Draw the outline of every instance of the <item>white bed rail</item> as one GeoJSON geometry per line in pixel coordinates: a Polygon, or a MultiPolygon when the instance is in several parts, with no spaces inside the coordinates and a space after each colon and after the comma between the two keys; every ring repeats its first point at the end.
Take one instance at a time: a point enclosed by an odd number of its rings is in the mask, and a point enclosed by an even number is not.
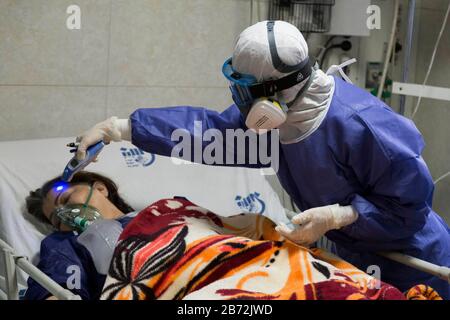
{"type": "Polygon", "coordinates": [[[6,297],[9,300],[19,300],[19,288],[17,278],[17,268],[21,269],[58,299],[61,300],[81,300],[81,297],[64,288],[54,281],[32,264],[29,262],[27,257],[18,255],[13,251],[15,250],[0,238],[0,247],[4,259],[5,279],[0,282],[0,300],[6,297]]]}
{"type": "MultiPolygon", "coordinates": [[[[450,268],[443,266],[436,265],[426,261],[404,254],[396,252],[377,252],[377,254],[386,258],[421,271],[435,276],[449,283],[450,285],[450,268]]],[[[336,252],[335,248],[335,244],[325,236],[322,236],[316,244],[317,247],[334,253],[336,252]]]]}
{"type": "Polygon", "coordinates": [[[437,277],[450,283],[450,268],[443,266],[436,265],[431,263],[414,257],[399,253],[393,252],[380,252],[377,254],[387,258],[400,263],[416,269],[433,275],[437,277]]]}

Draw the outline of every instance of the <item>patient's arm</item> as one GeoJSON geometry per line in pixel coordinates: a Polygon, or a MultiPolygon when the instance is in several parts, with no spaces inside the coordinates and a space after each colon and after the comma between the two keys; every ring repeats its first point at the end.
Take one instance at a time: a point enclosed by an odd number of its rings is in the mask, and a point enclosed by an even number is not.
{"type": "MultiPolygon", "coordinates": [[[[104,280],[104,276],[99,275],[96,271],[91,258],[89,252],[76,242],[76,236],[72,233],[57,232],[45,238],[41,244],[40,261],[37,267],[49,277],[63,287],[68,289],[75,294],[80,296],[84,300],[95,299],[102,286],[104,280]]],[[[28,283],[28,289],[25,296],[25,300],[43,300],[48,299],[53,300],[51,293],[50,293],[33,279],[29,278],[28,283]]]]}

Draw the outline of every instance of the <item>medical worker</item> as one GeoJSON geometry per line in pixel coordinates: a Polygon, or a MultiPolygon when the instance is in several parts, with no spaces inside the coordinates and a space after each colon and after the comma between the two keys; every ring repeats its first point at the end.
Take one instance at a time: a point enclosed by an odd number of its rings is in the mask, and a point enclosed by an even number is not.
{"type": "Polygon", "coordinates": [[[134,145],[148,152],[169,156],[178,141],[172,141],[171,136],[174,129],[185,129],[194,134],[194,121],[200,121],[202,130],[217,129],[224,133],[226,129],[279,129],[279,169],[277,174],[282,185],[302,212],[291,219],[296,228],[281,225],[276,228],[282,235],[301,245],[311,245],[324,235],[336,243],[336,254],[365,271],[371,266],[379,267],[381,280],[393,284],[403,291],[419,283],[431,285],[445,298],[450,298],[450,287],[446,281],[382,257],[376,252],[391,251],[404,253],[441,266],[450,266],[450,241],[449,228],[440,216],[432,210],[434,184],[426,164],[421,156],[424,146],[423,139],[413,122],[397,114],[371,94],[337,77],[324,73],[308,55],[308,46],[300,31],[291,24],[281,21],[266,21],[254,24],[243,31],[237,39],[232,58],[224,62],[223,71],[229,82],[235,104],[221,113],[203,108],[186,106],[138,109],[127,119],[110,118],[96,125],[77,138],[80,143],[77,155],[80,159],[84,157],[86,148],[99,140],[110,141],[130,140],[134,145]]]}

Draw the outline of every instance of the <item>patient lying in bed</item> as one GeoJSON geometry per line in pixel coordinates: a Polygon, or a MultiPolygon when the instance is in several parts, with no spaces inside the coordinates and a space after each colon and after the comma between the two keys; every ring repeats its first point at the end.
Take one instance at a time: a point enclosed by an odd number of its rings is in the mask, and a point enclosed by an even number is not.
{"type": "MultiPolygon", "coordinates": [[[[28,208],[31,213],[49,221],[55,226],[59,226],[59,230],[46,238],[41,245],[41,260],[38,267],[64,287],[68,288],[68,280],[72,274],[67,272],[69,266],[78,266],[81,272],[80,286],[70,290],[86,299],[300,299],[304,300],[329,299],[392,299],[439,298],[431,288],[417,286],[404,295],[394,287],[379,281],[333,255],[319,249],[309,249],[285,240],[275,231],[273,222],[263,216],[244,214],[226,218],[218,216],[204,208],[199,207],[184,198],[164,199],[152,204],[142,211],[133,219],[126,214],[134,210],[119,197],[114,182],[101,176],[84,172],[75,177],[70,188],[61,194],[52,190],[52,186],[57,180],[50,181],[39,191],[31,193],[27,200],[28,208]],[[99,274],[90,252],[77,241],[78,235],[59,223],[50,215],[54,208],[67,203],[84,203],[89,183],[95,187],[90,204],[98,209],[105,219],[117,219],[124,228],[117,243],[107,276],[99,274]]],[[[51,294],[30,279],[27,299],[47,299],[51,294]]]]}
{"type": "MultiPolygon", "coordinates": [[[[78,241],[80,235],[70,227],[62,223],[53,212],[57,208],[69,204],[85,203],[91,185],[92,187],[92,195],[88,204],[98,209],[104,219],[115,219],[124,227],[131,221],[134,209],[123,200],[118,193],[118,188],[112,180],[101,175],[89,172],[79,172],[74,176],[69,187],[59,191],[55,187],[60,182],[60,177],[48,181],[39,189],[30,193],[26,200],[28,212],[44,222],[53,225],[55,231],[44,239],[41,244],[39,268],[51,278],[65,288],[70,287],[71,291],[85,299],[98,299],[105,280],[106,275],[102,274],[97,271],[89,250],[78,241]]],[[[30,278],[28,282],[28,289],[24,299],[39,300],[49,298],[51,294],[30,278]]]]}

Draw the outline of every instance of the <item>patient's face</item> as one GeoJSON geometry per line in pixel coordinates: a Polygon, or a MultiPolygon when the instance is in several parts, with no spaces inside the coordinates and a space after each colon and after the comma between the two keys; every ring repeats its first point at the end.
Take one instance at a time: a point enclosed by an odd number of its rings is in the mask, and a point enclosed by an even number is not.
{"type": "MultiPolygon", "coordinates": [[[[52,225],[62,231],[69,231],[73,228],[64,224],[60,224],[59,219],[52,213],[56,208],[61,207],[67,204],[84,204],[87,200],[90,188],[89,185],[83,184],[76,184],[78,185],[73,185],[61,191],[58,191],[53,188],[49,191],[43,202],[43,212],[52,225]]],[[[111,203],[108,198],[108,191],[104,184],[100,182],[95,182],[93,186],[93,191],[90,199],[89,204],[97,209],[103,218],[110,219],[117,218],[111,212],[111,203]]]]}

